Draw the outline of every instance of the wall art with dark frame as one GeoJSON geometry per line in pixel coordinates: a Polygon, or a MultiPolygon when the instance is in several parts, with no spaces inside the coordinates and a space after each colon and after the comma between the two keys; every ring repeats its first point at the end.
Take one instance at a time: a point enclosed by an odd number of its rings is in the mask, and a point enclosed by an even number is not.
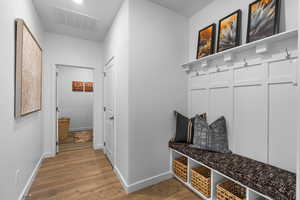
{"type": "Polygon", "coordinates": [[[218,40],[217,47],[217,52],[225,51],[225,50],[236,47],[240,45],[241,37],[240,39],[241,25],[241,16],[242,10],[238,10],[221,19],[219,22],[218,40]]]}
{"type": "Polygon", "coordinates": [[[247,43],[262,39],[273,35],[279,33],[280,9],[280,5],[281,1],[279,0],[257,0],[249,5],[248,23],[247,38],[247,43]]]}
{"type": "Polygon", "coordinates": [[[212,54],[214,53],[215,45],[215,44],[216,24],[214,23],[199,31],[198,38],[197,54],[196,58],[198,59],[212,54]]]}

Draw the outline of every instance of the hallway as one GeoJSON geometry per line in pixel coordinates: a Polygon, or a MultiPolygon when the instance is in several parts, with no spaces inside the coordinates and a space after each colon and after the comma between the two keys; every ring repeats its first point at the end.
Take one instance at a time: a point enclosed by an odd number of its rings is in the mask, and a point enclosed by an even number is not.
{"type": "Polygon", "coordinates": [[[95,151],[89,148],[81,150],[67,152],[63,152],[53,158],[49,158],[44,161],[32,186],[27,200],[88,200],[154,200],[158,199],[165,200],[182,200],[186,199],[193,200],[198,200],[199,198],[180,183],[174,179],[169,180],[140,191],[127,195],[123,189],[118,179],[112,170],[110,165],[107,161],[103,151],[95,151]]]}

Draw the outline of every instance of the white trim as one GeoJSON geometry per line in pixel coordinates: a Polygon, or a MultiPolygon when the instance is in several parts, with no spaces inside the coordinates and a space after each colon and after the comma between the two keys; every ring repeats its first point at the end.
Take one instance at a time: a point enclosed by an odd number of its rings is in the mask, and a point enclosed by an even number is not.
{"type": "Polygon", "coordinates": [[[127,189],[127,192],[130,193],[137,191],[150,186],[153,185],[157,184],[164,181],[172,178],[173,176],[171,171],[170,171],[163,173],[146,179],[139,181],[138,181],[132,184],[131,183],[127,189]]]}
{"type": "Polygon", "coordinates": [[[93,146],[94,150],[100,150],[104,149],[104,145],[102,144],[94,144],[93,146]]]}
{"type": "Polygon", "coordinates": [[[128,189],[129,187],[120,171],[119,171],[118,167],[117,169],[115,166],[113,170],[119,179],[124,190],[128,193],[128,189]]]}
{"type": "Polygon", "coordinates": [[[31,174],[26,184],[18,198],[18,200],[24,200],[25,196],[27,196],[30,189],[41,166],[43,159],[50,155],[47,154],[45,153],[43,154],[42,154],[39,160],[31,174]]]}
{"type": "Polygon", "coordinates": [[[173,176],[171,171],[166,172],[161,174],[138,181],[132,184],[128,185],[125,180],[118,168],[114,168],[114,171],[120,180],[121,183],[124,189],[127,193],[132,193],[134,192],[142,189],[159,183],[172,178],[173,176]]]}
{"type": "MultiPolygon", "coordinates": [[[[57,98],[57,78],[56,73],[58,68],[60,67],[64,67],[77,68],[91,70],[93,73],[94,80],[95,82],[96,72],[96,68],[94,67],[89,67],[73,65],[59,64],[54,64],[55,73],[54,77],[54,87],[55,89],[53,94],[54,94],[54,110],[56,110],[57,104],[58,103],[56,99],[55,98],[57,98]]],[[[55,130],[52,136],[52,150],[53,152],[49,154],[50,156],[48,157],[55,157],[58,152],[57,151],[57,147],[56,143],[58,142],[57,131],[57,126],[56,121],[58,120],[56,111],[55,111],[53,116],[51,117],[54,117],[53,121],[54,129],[55,130]]],[[[95,124],[93,123],[93,127],[91,128],[79,128],[85,130],[90,129],[88,130],[93,129],[93,145],[95,142],[95,124]]],[[[93,95],[93,107],[94,108],[95,108],[96,103],[95,99],[95,95],[93,95]]],[[[95,120],[94,117],[94,115],[96,111],[93,109],[93,122],[95,120]]],[[[78,130],[77,128],[75,129],[71,129],[71,131],[80,131],[78,127],[78,130]]],[[[95,86],[95,91],[93,92],[96,92],[97,88],[95,86]]],[[[95,146],[98,147],[98,146],[99,145],[95,146]]]]}
{"type": "Polygon", "coordinates": [[[93,130],[93,127],[86,127],[72,128],[70,126],[70,132],[83,131],[89,130],[93,130]]]}

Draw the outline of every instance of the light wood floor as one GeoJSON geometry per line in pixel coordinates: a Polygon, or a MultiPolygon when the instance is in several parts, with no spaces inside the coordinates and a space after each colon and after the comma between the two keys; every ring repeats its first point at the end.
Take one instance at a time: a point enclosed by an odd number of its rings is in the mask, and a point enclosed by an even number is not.
{"type": "Polygon", "coordinates": [[[29,193],[28,200],[110,200],[198,200],[201,199],[176,180],[172,179],[131,194],[126,194],[116,176],[113,172],[102,151],[95,151],[89,148],[80,150],[61,153],[54,158],[45,159],[33,184],[29,193]]]}
{"type": "MultiPolygon", "coordinates": [[[[66,140],[63,144],[59,144],[59,152],[66,152],[70,151],[79,150],[83,149],[92,148],[92,141],[80,143],[75,143],[74,140],[73,136],[75,132],[69,132],[68,136],[66,140]]],[[[92,130],[90,130],[91,133],[92,135],[92,130]]],[[[79,130],[78,132],[80,132],[79,130]]]]}

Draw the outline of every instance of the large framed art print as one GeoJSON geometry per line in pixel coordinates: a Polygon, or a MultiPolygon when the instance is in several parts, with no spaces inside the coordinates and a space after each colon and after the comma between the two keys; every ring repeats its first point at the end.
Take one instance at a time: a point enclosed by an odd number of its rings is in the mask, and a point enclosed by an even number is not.
{"type": "Polygon", "coordinates": [[[211,24],[211,25],[199,31],[198,38],[197,54],[196,58],[198,59],[212,54],[214,53],[215,43],[215,38],[216,24],[211,24]]]}
{"type": "Polygon", "coordinates": [[[217,52],[220,52],[240,45],[240,40],[241,14],[241,10],[237,10],[219,21],[218,41],[217,48],[217,52]]]}
{"type": "Polygon", "coordinates": [[[280,10],[280,0],[257,0],[249,5],[248,27],[247,34],[247,43],[262,39],[273,35],[278,33],[279,32],[280,10]]]}
{"type": "Polygon", "coordinates": [[[16,19],[15,22],[16,29],[15,42],[15,100],[15,116],[20,117],[42,110],[42,49],[34,36],[31,32],[28,27],[22,19],[16,19]]]}

